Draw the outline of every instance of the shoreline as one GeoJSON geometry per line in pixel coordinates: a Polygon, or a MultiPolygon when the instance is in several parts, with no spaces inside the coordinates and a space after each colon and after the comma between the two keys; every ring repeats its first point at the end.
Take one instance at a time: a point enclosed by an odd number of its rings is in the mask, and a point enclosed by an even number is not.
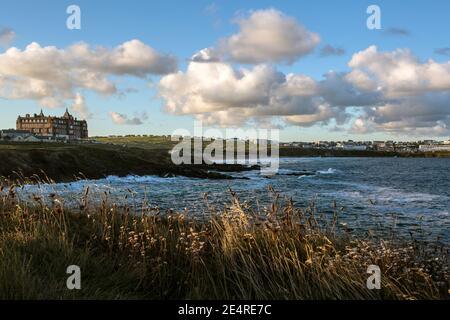
{"type": "Polygon", "coordinates": [[[239,172],[258,169],[260,168],[255,166],[214,164],[214,165],[199,164],[193,165],[174,165],[171,160],[167,149],[155,149],[149,150],[143,148],[101,144],[97,145],[93,144],[48,144],[44,145],[28,144],[0,144],[0,157],[2,161],[0,168],[0,175],[3,179],[14,180],[21,182],[72,182],[81,179],[99,179],[114,175],[121,177],[132,175],[142,176],[151,175],[162,177],[184,176],[193,178],[212,179],[235,179],[226,172],[239,172]]]}
{"type": "Polygon", "coordinates": [[[291,147],[280,147],[280,152],[279,150],[280,157],[349,157],[366,157],[377,158],[381,157],[402,158],[450,158],[450,153],[446,152],[436,152],[414,153],[406,153],[390,151],[381,151],[367,150],[363,151],[355,150],[339,150],[317,149],[306,149],[291,147]]]}
{"type": "MultiPolygon", "coordinates": [[[[261,169],[258,165],[233,164],[212,164],[176,165],[172,163],[169,153],[171,145],[153,145],[149,143],[145,145],[89,144],[54,144],[0,143],[0,157],[2,161],[0,168],[0,177],[11,180],[33,182],[38,183],[43,181],[58,182],[72,182],[81,179],[100,179],[113,175],[120,177],[124,177],[129,175],[144,176],[152,175],[162,177],[169,177],[180,176],[204,179],[222,179],[226,180],[237,179],[227,173],[234,172],[241,172],[261,169]]],[[[445,158],[450,157],[448,153],[416,154],[406,154],[390,152],[310,149],[288,148],[280,148],[279,158],[308,157],[369,157],[373,158],[384,157],[413,158],[445,158]]]]}

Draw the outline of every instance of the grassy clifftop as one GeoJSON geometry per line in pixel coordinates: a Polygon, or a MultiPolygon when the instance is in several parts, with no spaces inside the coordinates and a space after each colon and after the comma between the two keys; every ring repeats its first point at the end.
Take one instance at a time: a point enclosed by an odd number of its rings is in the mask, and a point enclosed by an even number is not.
{"type": "MultiPolygon", "coordinates": [[[[85,177],[91,179],[96,179],[111,175],[125,176],[130,174],[167,176],[176,175],[201,178],[228,178],[230,177],[216,172],[212,172],[208,170],[229,171],[219,165],[210,166],[200,165],[183,165],[177,166],[172,163],[168,152],[170,147],[151,148],[130,147],[120,145],[98,144],[29,144],[0,144],[0,156],[1,162],[0,175],[12,179],[37,175],[42,179],[47,177],[56,181],[72,181],[78,177],[85,177]]],[[[233,171],[247,170],[246,168],[239,166],[234,166],[233,171]]]]}

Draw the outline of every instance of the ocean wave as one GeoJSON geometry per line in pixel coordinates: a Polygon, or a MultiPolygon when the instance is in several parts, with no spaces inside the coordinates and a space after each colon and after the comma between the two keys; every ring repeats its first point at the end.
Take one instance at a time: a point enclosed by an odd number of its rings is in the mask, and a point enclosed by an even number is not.
{"type": "Polygon", "coordinates": [[[176,181],[185,180],[189,180],[189,178],[183,177],[168,177],[166,178],[158,176],[143,176],[129,175],[124,177],[114,176],[112,175],[102,179],[94,180],[87,179],[64,183],[65,182],[51,184],[47,183],[25,185],[17,191],[19,195],[24,196],[36,194],[47,195],[53,193],[62,196],[77,196],[82,193],[88,186],[91,194],[99,193],[107,191],[114,193],[121,193],[128,189],[134,190],[141,185],[151,185],[152,183],[163,184],[172,184],[176,181]]]}
{"type": "Polygon", "coordinates": [[[310,171],[304,170],[283,169],[278,169],[277,174],[280,175],[314,175],[315,173],[310,171]]]}
{"type": "Polygon", "coordinates": [[[337,169],[329,168],[326,170],[321,170],[317,171],[317,173],[322,174],[333,174],[337,172],[338,171],[337,169]]]}
{"type": "Polygon", "coordinates": [[[425,193],[411,192],[406,192],[390,188],[387,188],[376,197],[376,200],[380,201],[391,202],[405,203],[414,202],[424,202],[429,203],[427,202],[435,201],[443,196],[425,193]]]}
{"type": "Polygon", "coordinates": [[[315,175],[300,175],[296,178],[298,179],[311,178],[315,177],[315,175]]]}
{"type": "Polygon", "coordinates": [[[370,199],[374,200],[378,203],[397,203],[401,204],[406,203],[427,203],[445,198],[445,196],[418,192],[410,192],[389,187],[383,187],[372,185],[359,183],[339,182],[334,183],[349,187],[357,190],[340,190],[340,191],[325,193],[328,195],[357,199],[370,199]]]}
{"type": "Polygon", "coordinates": [[[119,182],[120,183],[124,182],[129,183],[138,183],[159,182],[157,183],[166,182],[172,182],[178,180],[188,180],[188,178],[184,177],[177,176],[173,177],[163,177],[151,175],[143,176],[131,175],[130,175],[123,177],[113,176],[109,176],[104,179],[105,182],[111,183],[115,183],[119,182]]]}

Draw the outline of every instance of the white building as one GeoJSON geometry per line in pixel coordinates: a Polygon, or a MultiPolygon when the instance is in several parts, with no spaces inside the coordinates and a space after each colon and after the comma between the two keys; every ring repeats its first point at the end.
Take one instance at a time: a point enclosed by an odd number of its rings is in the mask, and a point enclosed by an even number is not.
{"type": "Polygon", "coordinates": [[[32,135],[29,131],[23,130],[5,129],[7,130],[0,130],[0,140],[11,141],[24,141],[32,135]]]}
{"type": "Polygon", "coordinates": [[[347,150],[362,151],[368,150],[366,145],[360,145],[348,143],[338,143],[336,146],[337,149],[347,150]]]}
{"type": "Polygon", "coordinates": [[[427,144],[425,145],[420,145],[419,147],[419,151],[422,152],[433,152],[446,151],[450,151],[450,144],[427,144]]]}
{"type": "Polygon", "coordinates": [[[5,129],[7,130],[0,130],[0,140],[4,141],[17,142],[41,142],[42,140],[41,138],[35,135],[28,131],[24,130],[5,129]]]}

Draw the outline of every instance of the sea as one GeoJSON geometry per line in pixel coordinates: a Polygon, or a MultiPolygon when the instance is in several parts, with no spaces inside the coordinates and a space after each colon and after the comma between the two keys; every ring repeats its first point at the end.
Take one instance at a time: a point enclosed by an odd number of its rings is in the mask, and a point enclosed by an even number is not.
{"type": "Polygon", "coordinates": [[[323,217],[338,216],[339,224],[354,232],[387,236],[439,241],[448,246],[450,238],[450,158],[365,158],[310,157],[306,158],[281,158],[278,173],[272,176],[265,176],[258,170],[228,173],[238,179],[228,180],[215,180],[179,177],[132,176],[122,177],[111,176],[98,180],[81,180],[70,183],[27,185],[18,191],[22,201],[32,201],[33,196],[40,195],[48,201],[52,202],[51,194],[55,194],[66,206],[76,208],[80,205],[83,195],[89,187],[88,196],[90,205],[95,205],[103,199],[125,206],[132,206],[138,212],[143,207],[158,208],[162,214],[175,211],[198,217],[206,217],[210,214],[212,206],[219,210],[231,205],[231,191],[235,193],[241,202],[263,214],[274,200],[273,188],[280,196],[280,202],[291,201],[299,208],[312,208],[323,217]]]}

